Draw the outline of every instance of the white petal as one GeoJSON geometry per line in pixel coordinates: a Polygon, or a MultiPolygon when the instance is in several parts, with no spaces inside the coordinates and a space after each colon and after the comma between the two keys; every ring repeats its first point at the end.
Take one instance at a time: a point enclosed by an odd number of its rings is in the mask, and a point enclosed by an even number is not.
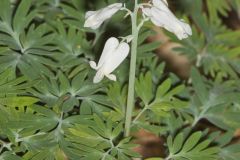
{"type": "Polygon", "coordinates": [[[168,12],[169,11],[168,6],[168,4],[166,0],[153,0],[153,5],[156,7],[160,9],[168,12]]]}
{"type": "Polygon", "coordinates": [[[98,83],[104,78],[104,74],[101,69],[100,70],[99,69],[94,77],[93,82],[94,83],[98,83]]]}
{"type": "Polygon", "coordinates": [[[94,61],[90,61],[89,63],[91,68],[92,68],[96,70],[97,70],[97,66],[95,62],[94,61]]]}
{"type": "Polygon", "coordinates": [[[185,21],[181,19],[180,21],[182,26],[188,35],[192,35],[192,30],[190,26],[190,25],[185,22],[183,22],[185,21]]]}
{"type": "Polygon", "coordinates": [[[89,17],[94,15],[98,12],[96,11],[88,11],[87,13],[86,11],[85,19],[89,18],[89,17]]]}
{"type": "Polygon", "coordinates": [[[84,27],[88,27],[94,29],[96,29],[100,27],[100,25],[104,22],[100,19],[98,19],[96,18],[99,13],[99,11],[97,11],[93,13],[93,11],[90,11],[90,14],[88,11],[85,17],[87,17],[87,18],[84,24],[84,27]]]}
{"type": "Polygon", "coordinates": [[[173,26],[173,22],[177,19],[172,19],[175,18],[170,16],[172,15],[170,15],[164,11],[161,10],[155,7],[152,7],[151,10],[151,15],[152,15],[151,19],[155,25],[163,27],[169,27],[170,25],[170,28],[172,24],[173,26]]]}
{"type": "Polygon", "coordinates": [[[192,31],[189,25],[190,24],[184,23],[186,22],[179,21],[179,26],[180,26],[178,30],[175,30],[175,33],[179,40],[180,39],[181,40],[188,37],[190,35],[192,35],[192,31]]]}
{"type": "Polygon", "coordinates": [[[95,29],[99,28],[102,23],[106,20],[112,17],[115,13],[121,9],[122,5],[121,3],[115,3],[113,4],[108,6],[104,8],[97,11],[91,11],[87,12],[85,18],[86,20],[84,24],[84,27],[89,27],[93,29],[95,29]]]}
{"type": "Polygon", "coordinates": [[[108,60],[104,63],[103,67],[103,71],[105,75],[109,74],[115,70],[122,62],[127,56],[130,50],[130,48],[128,44],[124,42],[123,42],[121,43],[120,43],[117,49],[110,55],[108,60]]]}
{"type": "Polygon", "coordinates": [[[114,50],[119,46],[119,42],[117,38],[113,37],[109,38],[106,42],[102,53],[99,61],[98,64],[97,68],[100,68],[106,61],[107,60],[110,58],[111,54],[113,54],[114,50]]]}
{"type": "Polygon", "coordinates": [[[112,17],[115,13],[121,9],[122,5],[121,3],[117,3],[110,5],[105,8],[101,10],[100,11],[97,17],[95,17],[99,20],[104,21],[112,17]]]}

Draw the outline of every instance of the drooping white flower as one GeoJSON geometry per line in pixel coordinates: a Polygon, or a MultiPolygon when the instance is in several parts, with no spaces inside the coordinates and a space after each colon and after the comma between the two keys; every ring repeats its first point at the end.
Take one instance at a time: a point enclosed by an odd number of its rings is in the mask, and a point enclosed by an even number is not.
{"type": "Polygon", "coordinates": [[[122,8],[122,4],[120,3],[116,3],[112,4],[106,7],[96,11],[88,11],[85,16],[86,21],[85,22],[84,27],[88,27],[94,29],[95,29],[99,28],[102,23],[106,20],[110,18],[117,12],[122,8]]]}
{"type": "Polygon", "coordinates": [[[192,31],[189,25],[182,20],[177,19],[174,14],[170,11],[167,5],[168,5],[166,0],[153,0],[153,6],[150,8],[144,8],[142,9],[144,14],[151,19],[152,22],[157,26],[163,27],[167,30],[173,33],[181,40],[188,37],[190,35],[192,35],[192,31]]]}
{"type": "Polygon", "coordinates": [[[121,42],[119,43],[118,39],[114,37],[110,37],[105,44],[102,54],[98,63],[97,65],[94,61],[90,61],[89,63],[92,69],[98,70],[93,80],[94,83],[97,83],[101,81],[104,77],[105,76],[111,80],[116,81],[116,76],[113,74],[111,74],[123,61],[127,56],[129,54],[130,48],[128,44],[124,42],[121,42]]]}

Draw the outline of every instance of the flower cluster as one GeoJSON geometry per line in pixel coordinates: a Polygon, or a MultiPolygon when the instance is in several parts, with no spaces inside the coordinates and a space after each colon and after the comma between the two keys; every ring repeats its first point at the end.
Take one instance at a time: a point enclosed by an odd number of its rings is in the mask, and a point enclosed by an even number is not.
{"type": "MultiPolygon", "coordinates": [[[[169,10],[167,0],[152,0],[151,3],[145,4],[139,4],[139,10],[141,7],[144,19],[143,22],[149,19],[157,26],[162,27],[169,31],[173,33],[177,36],[179,40],[186,38],[191,35],[192,35],[192,31],[189,25],[182,20],[180,20],[169,10]]],[[[111,74],[121,63],[127,56],[129,52],[130,48],[127,40],[127,43],[123,42],[119,43],[117,38],[112,37],[107,40],[103,52],[97,65],[94,61],[90,61],[90,65],[93,69],[98,70],[94,78],[93,82],[96,83],[100,82],[103,78],[105,76],[112,80],[116,81],[116,75],[111,74]]],[[[84,26],[93,29],[98,29],[106,20],[110,18],[116,13],[121,10],[127,10],[129,15],[134,14],[124,7],[126,6],[121,3],[115,3],[97,11],[88,11],[85,16],[86,20],[84,26]]]]}

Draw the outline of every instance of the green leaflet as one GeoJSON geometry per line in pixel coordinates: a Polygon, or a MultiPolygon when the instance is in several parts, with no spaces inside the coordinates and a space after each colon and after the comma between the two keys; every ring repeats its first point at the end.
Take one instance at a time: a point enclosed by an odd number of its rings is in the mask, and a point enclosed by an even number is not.
{"type": "Polygon", "coordinates": [[[192,107],[186,110],[186,111],[192,115],[194,119],[192,126],[196,125],[201,119],[206,119],[215,125],[223,129],[228,130],[233,130],[239,127],[239,123],[237,123],[238,119],[237,115],[240,111],[233,106],[231,106],[232,101],[238,103],[239,91],[234,91],[238,84],[232,83],[231,79],[228,83],[227,81],[223,84],[222,80],[216,79],[214,83],[210,81],[204,82],[203,78],[197,70],[193,68],[191,77],[192,77],[193,90],[196,93],[192,96],[190,106],[192,107]],[[210,83],[210,85],[206,83],[210,83]],[[225,116],[218,116],[223,115],[225,116]]]}
{"type": "Polygon", "coordinates": [[[12,107],[22,107],[31,105],[39,101],[39,99],[31,97],[8,97],[6,98],[0,98],[0,104],[3,105],[9,106],[12,107]]]}
{"type": "Polygon", "coordinates": [[[185,138],[183,133],[179,133],[173,140],[173,137],[169,136],[167,140],[167,144],[169,149],[169,159],[185,159],[183,158],[195,160],[202,158],[210,160],[212,159],[216,159],[217,155],[219,152],[219,148],[217,147],[208,147],[211,141],[207,140],[201,141],[200,140],[202,136],[202,132],[196,132],[192,134],[189,137],[185,138]]]}
{"type": "MultiPolygon", "coordinates": [[[[183,17],[191,26],[193,33],[190,38],[180,41],[164,29],[159,41],[152,41],[153,37],[159,36],[159,30],[154,31],[151,23],[146,22],[140,32],[138,43],[138,49],[135,88],[135,106],[132,119],[131,137],[124,137],[125,116],[130,55],[114,73],[117,77],[117,81],[113,82],[106,79],[100,84],[93,84],[92,80],[96,72],[89,65],[89,60],[98,61],[106,39],[112,36],[117,37],[126,36],[131,34],[130,17],[123,19],[126,11],[120,11],[107,21],[97,30],[84,28],[85,15],[87,10],[96,10],[113,3],[126,3],[126,7],[132,9],[134,1],[102,0],[89,1],[77,0],[0,0],[0,159],[7,160],[127,160],[143,157],[134,151],[143,148],[135,143],[145,136],[136,137],[140,133],[147,131],[159,138],[163,144],[163,148],[157,148],[166,154],[159,156],[148,155],[147,160],[217,160],[238,160],[240,156],[240,146],[235,140],[234,133],[240,126],[239,121],[240,109],[240,86],[239,82],[240,64],[239,58],[240,52],[240,32],[234,25],[237,21],[234,16],[228,17],[228,13],[239,12],[240,4],[238,0],[193,1],[189,0],[173,1],[168,0],[170,9],[176,14],[178,18],[183,17]],[[166,55],[176,52],[187,57],[191,66],[190,78],[183,79],[173,74],[170,63],[163,57],[154,53],[156,49],[160,52],[164,52],[172,47],[172,43],[176,47],[166,55]],[[203,132],[197,131],[204,128],[203,132]],[[230,22],[233,18],[234,24],[230,22]]],[[[140,24],[141,13],[139,12],[138,19],[140,24]]]]}
{"type": "Polygon", "coordinates": [[[117,139],[120,135],[123,129],[123,127],[122,123],[114,122],[111,121],[111,119],[107,119],[106,122],[102,119],[96,115],[94,115],[91,120],[89,120],[85,119],[81,124],[77,124],[72,128],[69,129],[70,133],[67,138],[74,143],[76,148],[76,150],[81,150],[83,156],[87,158],[94,158],[92,157],[99,158],[110,158],[117,157],[117,159],[130,159],[130,157],[138,157],[140,156],[136,153],[132,151],[132,148],[136,147],[136,144],[132,144],[130,141],[130,138],[126,138],[119,141],[117,139]]]}

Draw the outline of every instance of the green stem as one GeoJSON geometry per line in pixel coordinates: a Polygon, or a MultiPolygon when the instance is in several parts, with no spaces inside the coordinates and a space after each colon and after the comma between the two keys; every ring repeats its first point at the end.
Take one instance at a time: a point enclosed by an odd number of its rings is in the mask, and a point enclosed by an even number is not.
{"type": "Polygon", "coordinates": [[[136,61],[137,53],[138,35],[139,31],[137,23],[138,1],[136,0],[135,0],[135,4],[134,11],[131,16],[132,24],[132,34],[133,38],[131,46],[131,59],[130,63],[129,82],[128,88],[127,107],[126,111],[125,128],[125,135],[126,137],[130,135],[130,131],[132,118],[132,114],[134,106],[134,91],[135,79],[136,61]]]}
{"type": "Polygon", "coordinates": [[[199,115],[195,117],[193,123],[192,122],[192,127],[194,127],[204,116],[209,109],[210,107],[210,105],[206,105],[208,106],[204,106],[204,108],[200,113],[199,115]]]}
{"type": "Polygon", "coordinates": [[[132,122],[133,126],[137,121],[142,115],[147,109],[148,111],[149,106],[145,106],[147,107],[144,107],[134,119],[132,122]]]}

